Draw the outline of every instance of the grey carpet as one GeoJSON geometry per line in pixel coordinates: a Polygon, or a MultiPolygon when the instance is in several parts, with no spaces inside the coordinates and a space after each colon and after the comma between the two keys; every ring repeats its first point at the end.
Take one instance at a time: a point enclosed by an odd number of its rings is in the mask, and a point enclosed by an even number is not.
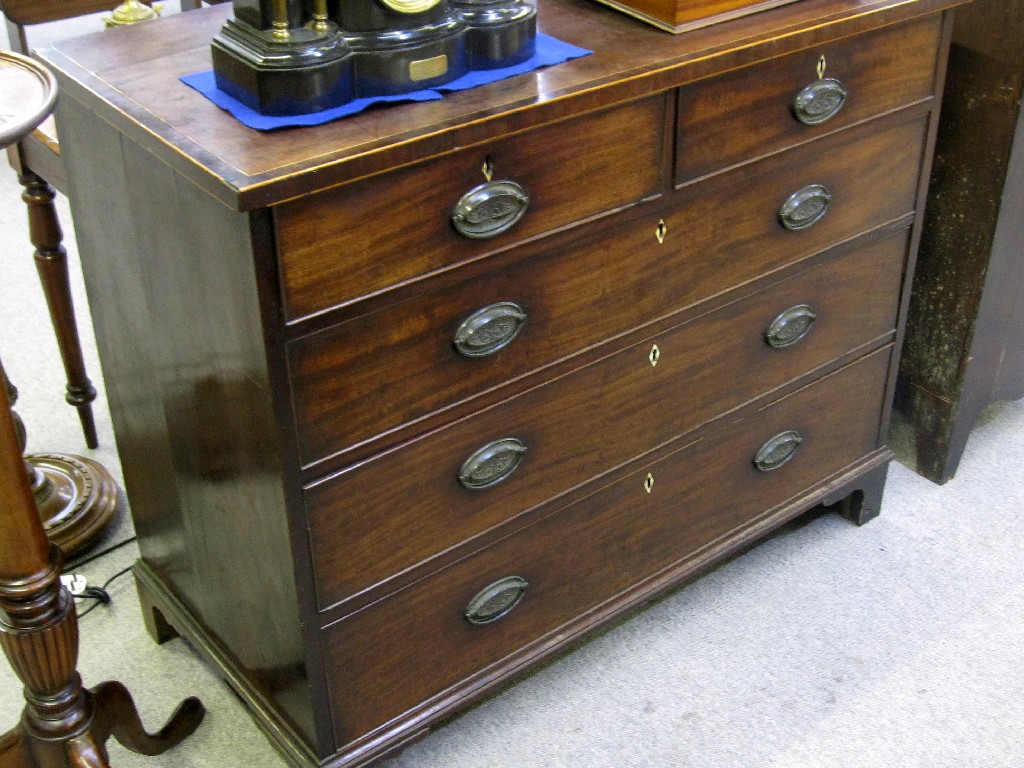
{"type": "MultiPolygon", "coordinates": [[[[695,768],[885,768],[1019,768],[1024,766],[1024,519],[1021,514],[1024,498],[1024,401],[990,406],[973,433],[958,476],[944,488],[933,485],[894,463],[880,518],[859,529],[833,515],[794,525],[638,614],[454,721],[388,763],[391,768],[556,768],[690,767],[695,768]]],[[[284,765],[233,695],[180,639],[158,647],[145,636],[131,578],[126,574],[110,585],[113,603],[82,618],[80,670],[87,685],[118,678],[134,693],[147,726],[156,728],[182,697],[198,694],[210,710],[204,725],[183,745],[160,757],[144,758],[112,746],[114,766],[237,766],[273,768],[284,765]]],[[[24,214],[13,172],[0,173],[0,224],[4,248],[0,286],[0,357],[22,394],[17,407],[28,427],[30,450],[90,454],[118,475],[118,462],[102,392],[97,404],[102,448],[87,452],[73,410],[63,403],[63,376],[27,246],[24,214]]],[[[80,319],[91,374],[101,384],[66,206],[62,200],[80,319]]],[[[0,661],[0,731],[16,723],[21,707],[20,686],[6,664],[0,661]]],[[[101,584],[131,562],[138,553],[130,543],[77,569],[101,584]]],[[[131,520],[123,516],[103,546],[130,540],[131,520]]]]}

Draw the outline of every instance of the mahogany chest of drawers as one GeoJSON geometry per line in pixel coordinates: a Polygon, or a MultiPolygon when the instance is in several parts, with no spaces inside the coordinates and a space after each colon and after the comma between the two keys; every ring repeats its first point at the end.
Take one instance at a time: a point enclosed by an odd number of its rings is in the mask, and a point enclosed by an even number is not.
{"type": "Polygon", "coordinates": [[[883,444],[948,44],[952,0],[809,0],[687,34],[671,36],[592,4],[552,0],[539,6],[542,31],[594,50],[591,56],[431,103],[391,107],[315,128],[256,134],[177,82],[177,77],[208,65],[205,51],[228,9],[216,7],[128,30],[118,38],[86,37],[42,54],[62,80],[61,124],[79,240],[118,444],[142,556],[136,574],[149,627],[158,640],[180,632],[217,665],[282,752],[298,765],[358,766],[387,754],[543,659],[815,505],[832,504],[859,523],[877,513],[890,452],[883,444]]]}

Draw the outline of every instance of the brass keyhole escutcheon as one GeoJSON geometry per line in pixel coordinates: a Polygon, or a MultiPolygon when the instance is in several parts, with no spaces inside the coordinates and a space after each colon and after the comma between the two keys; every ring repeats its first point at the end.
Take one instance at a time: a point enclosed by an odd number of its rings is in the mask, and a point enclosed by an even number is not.
{"type": "Polygon", "coordinates": [[[660,349],[657,344],[654,344],[651,349],[649,355],[649,360],[652,367],[656,367],[660,359],[661,354],[660,349]]]}
{"type": "Polygon", "coordinates": [[[653,488],[654,484],[654,478],[652,473],[648,473],[645,479],[644,484],[644,489],[648,494],[652,493],[653,488]]]}
{"type": "Polygon", "coordinates": [[[656,237],[659,243],[659,244],[663,244],[665,240],[667,232],[667,227],[663,219],[661,221],[660,219],[656,228],[656,237]]]}
{"type": "Polygon", "coordinates": [[[819,79],[823,79],[826,71],[827,64],[825,56],[821,55],[817,63],[816,71],[819,79]]]}
{"type": "Polygon", "coordinates": [[[494,173],[494,161],[490,156],[486,156],[483,163],[481,170],[487,182],[492,181],[494,173]]]}

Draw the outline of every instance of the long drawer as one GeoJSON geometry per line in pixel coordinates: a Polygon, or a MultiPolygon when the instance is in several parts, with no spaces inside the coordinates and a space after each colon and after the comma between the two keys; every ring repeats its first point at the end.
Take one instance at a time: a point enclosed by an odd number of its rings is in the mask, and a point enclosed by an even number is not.
{"type": "Polygon", "coordinates": [[[929,97],[934,92],[936,58],[941,36],[941,19],[933,15],[903,26],[887,27],[867,35],[835,41],[686,86],[679,91],[678,146],[676,157],[676,183],[680,184],[714,171],[756,158],[836,129],[929,97]]]}
{"type": "Polygon", "coordinates": [[[686,561],[739,532],[792,498],[819,485],[878,448],[880,419],[891,345],[663,459],[420,582],[325,629],[324,636],[333,721],[339,745],[351,742],[414,708],[433,710],[456,685],[492,681],[495,666],[517,652],[544,641],[573,619],[634,589],[643,592],[643,581],[686,561]],[[784,433],[797,433],[801,441],[790,459],[774,469],[759,470],[753,461],[775,437],[784,433]],[[483,625],[469,622],[467,612],[477,621],[501,617],[483,625]],[[518,594],[522,602],[509,609],[518,594]]]}
{"type": "MultiPolygon", "coordinates": [[[[680,191],[660,208],[571,233],[523,252],[521,259],[453,287],[447,287],[292,342],[288,351],[301,460],[307,465],[537,369],[618,334],[664,316],[913,211],[925,121],[915,120],[882,128],[872,125],[831,137],[680,191]],[[515,307],[477,326],[492,337],[518,330],[516,338],[492,355],[466,357],[453,342],[461,326],[491,307],[515,307]],[[780,210],[793,193],[817,184],[833,196],[819,221],[793,231],[780,224],[780,210]]],[[[821,201],[812,198],[801,203],[811,207],[821,201]]]]}
{"type": "Polygon", "coordinates": [[[305,492],[319,605],[324,610],[433,556],[659,446],[715,417],[864,345],[889,340],[896,323],[900,279],[907,247],[904,232],[815,268],[495,406],[311,485],[305,492]]]}
{"type": "Polygon", "coordinates": [[[564,226],[630,204],[662,192],[669,174],[668,97],[659,95],[477,146],[276,207],[275,224],[286,316],[296,319],[338,306],[564,226]],[[469,236],[460,235],[451,222],[457,206],[465,201],[468,220],[477,230],[469,236]],[[506,186],[477,189],[489,182],[514,182],[519,190],[506,186]],[[581,194],[577,183],[587,185],[587,194],[581,194]],[[519,202],[523,193],[529,202],[519,202]]]}

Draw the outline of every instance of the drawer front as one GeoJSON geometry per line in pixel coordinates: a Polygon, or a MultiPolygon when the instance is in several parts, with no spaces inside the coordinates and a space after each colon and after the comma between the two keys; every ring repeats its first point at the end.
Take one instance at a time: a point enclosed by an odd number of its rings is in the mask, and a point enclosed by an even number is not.
{"type": "Polygon", "coordinates": [[[876,133],[833,137],[678,192],[669,208],[582,227],[539,244],[525,258],[470,281],[430,293],[291,343],[289,353],[301,459],[309,464],[634,328],[744,282],[913,211],[925,124],[917,120],[876,133]],[[524,321],[507,320],[511,341],[493,353],[477,357],[459,354],[453,342],[461,326],[484,310],[514,304],[525,316],[524,321]],[[801,231],[787,231],[779,222],[778,209],[792,192],[814,183],[826,184],[834,199],[821,221],[801,231]],[[665,220],[664,240],[658,241],[658,224],[665,220]]]}
{"type": "Polygon", "coordinates": [[[679,90],[678,146],[675,178],[678,184],[812,138],[821,134],[928,97],[934,89],[937,54],[940,45],[941,19],[934,15],[912,23],[892,26],[870,34],[840,40],[692,84],[679,90]]]}
{"type": "Polygon", "coordinates": [[[338,306],[606,211],[628,205],[661,192],[670,161],[666,158],[667,96],[657,96],[509,137],[278,206],[275,210],[275,227],[287,318],[296,319],[338,306]],[[468,232],[469,236],[459,234],[453,222],[453,213],[468,232]]]}
{"type": "Polygon", "coordinates": [[[902,233],[804,273],[428,435],[345,470],[305,491],[319,603],[325,609],[343,600],[636,457],[715,417],[869,342],[878,340],[894,330],[906,242],[902,233]],[[771,346],[768,336],[784,337],[793,343],[771,346]]]}
{"type": "MultiPolygon", "coordinates": [[[[477,681],[487,681],[487,669],[595,607],[618,596],[644,580],[739,531],[779,505],[846,468],[878,447],[880,418],[891,346],[884,349],[631,475],[509,537],[324,630],[333,718],[340,747],[421,703],[427,710],[435,697],[477,674],[477,681]],[[527,582],[521,602],[493,623],[473,625],[464,616],[468,606],[488,587],[510,576],[527,582]],[[770,438],[793,430],[803,439],[789,461],[775,471],[758,471],[752,459],[770,438]]],[[[486,606],[473,605],[478,617],[496,614],[516,596],[516,585],[506,581],[507,593],[495,595],[486,606]]]]}

